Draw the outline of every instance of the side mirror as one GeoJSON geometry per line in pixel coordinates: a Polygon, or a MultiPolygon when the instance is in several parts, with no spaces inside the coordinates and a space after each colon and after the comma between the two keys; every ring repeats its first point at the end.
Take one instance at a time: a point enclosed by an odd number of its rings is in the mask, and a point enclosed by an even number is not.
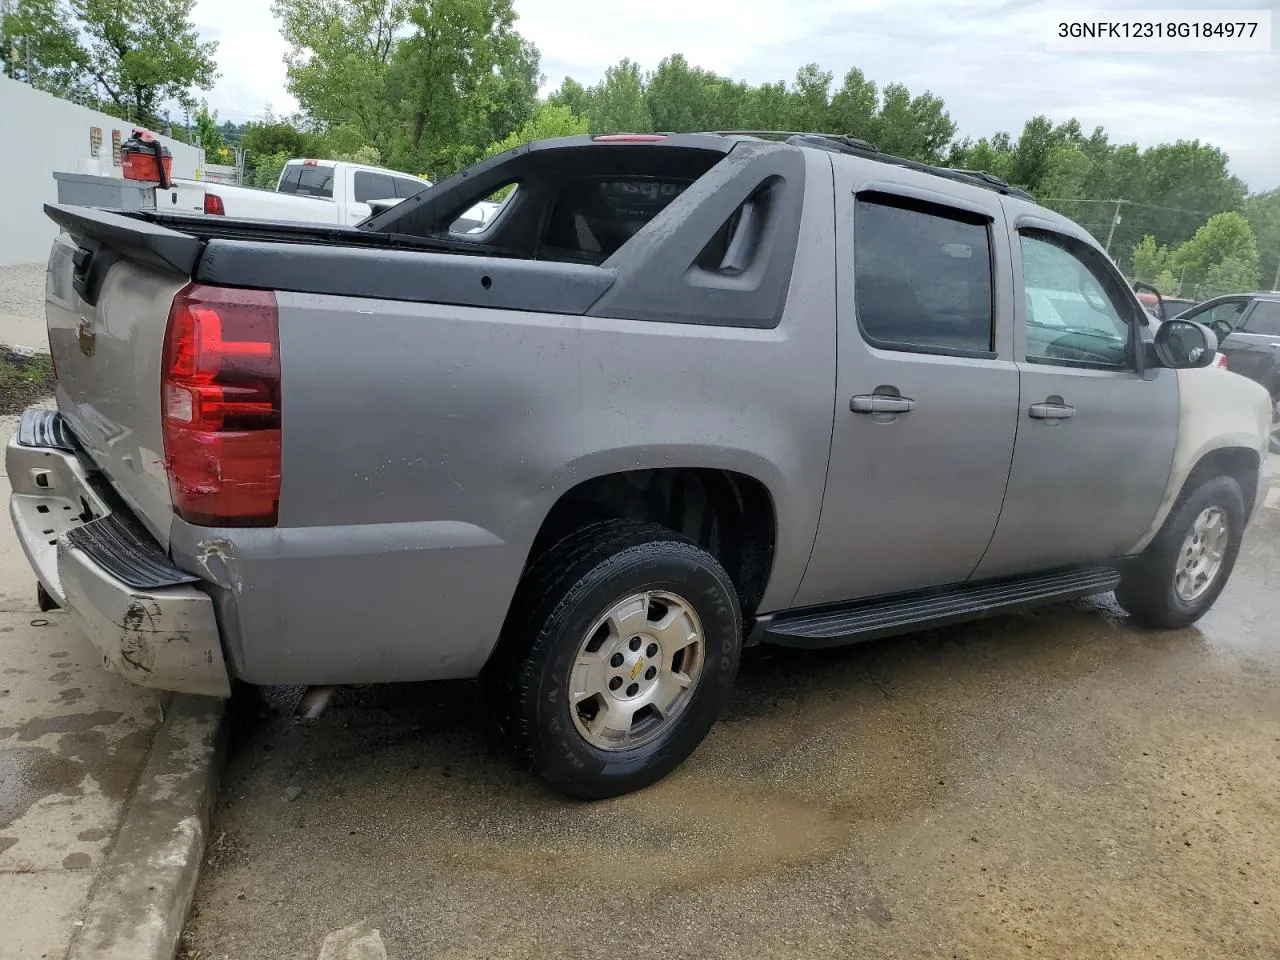
{"type": "Polygon", "coordinates": [[[1216,335],[1208,327],[1190,320],[1172,319],[1162,322],[1154,334],[1153,349],[1161,366],[1174,369],[1186,369],[1210,366],[1214,362],[1218,344],[1216,335]]]}
{"type": "Polygon", "coordinates": [[[1162,321],[1168,317],[1167,309],[1164,303],[1163,298],[1158,289],[1152,285],[1139,281],[1134,281],[1133,286],[1134,292],[1147,292],[1154,295],[1156,299],[1156,306],[1155,313],[1157,318],[1162,321]]]}

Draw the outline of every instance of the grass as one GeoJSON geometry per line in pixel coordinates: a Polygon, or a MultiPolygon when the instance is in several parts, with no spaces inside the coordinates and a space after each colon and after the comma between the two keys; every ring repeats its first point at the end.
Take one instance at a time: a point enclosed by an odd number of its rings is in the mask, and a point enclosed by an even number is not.
{"type": "Polygon", "coordinates": [[[0,345],[0,414],[20,414],[27,406],[52,396],[54,389],[54,378],[52,360],[48,354],[38,353],[32,356],[26,356],[0,345]]]}

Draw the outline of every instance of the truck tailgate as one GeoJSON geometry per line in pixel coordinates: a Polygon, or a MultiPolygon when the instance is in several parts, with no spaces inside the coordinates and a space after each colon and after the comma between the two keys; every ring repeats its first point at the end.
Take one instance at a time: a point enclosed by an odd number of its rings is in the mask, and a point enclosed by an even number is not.
{"type": "Polygon", "coordinates": [[[180,271],[184,258],[173,254],[190,248],[180,240],[198,241],[169,230],[170,239],[157,234],[154,226],[95,210],[63,207],[48,211],[67,231],[57,237],[50,256],[46,303],[49,343],[57,374],[57,407],[92,460],[159,542],[167,546],[173,509],[164,460],[161,412],[161,358],[166,324],[173,296],[189,281],[180,271]]]}

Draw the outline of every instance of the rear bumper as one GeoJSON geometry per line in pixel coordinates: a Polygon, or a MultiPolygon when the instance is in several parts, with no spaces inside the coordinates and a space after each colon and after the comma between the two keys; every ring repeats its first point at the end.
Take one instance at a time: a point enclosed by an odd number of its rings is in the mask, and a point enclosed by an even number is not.
{"type": "Polygon", "coordinates": [[[92,472],[54,411],[28,409],[6,449],[6,466],[12,487],[10,514],[18,538],[38,580],[55,600],[69,612],[102,655],[105,667],[140,685],[183,692],[225,697],[231,693],[213,601],[192,582],[196,579],[172,566],[163,552],[124,507],[115,503],[107,488],[94,482],[92,472]]]}

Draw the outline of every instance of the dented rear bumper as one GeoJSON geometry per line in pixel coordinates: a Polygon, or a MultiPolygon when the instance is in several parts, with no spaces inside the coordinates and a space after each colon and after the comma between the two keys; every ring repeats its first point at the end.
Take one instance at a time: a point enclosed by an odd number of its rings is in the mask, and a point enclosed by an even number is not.
{"type": "Polygon", "coordinates": [[[136,684],[168,690],[225,697],[231,693],[213,602],[192,576],[172,566],[164,552],[101,482],[51,410],[28,409],[6,449],[6,466],[11,485],[10,514],[19,539],[39,581],[60,606],[67,610],[102,654],[104,665],[136,684]]]}

